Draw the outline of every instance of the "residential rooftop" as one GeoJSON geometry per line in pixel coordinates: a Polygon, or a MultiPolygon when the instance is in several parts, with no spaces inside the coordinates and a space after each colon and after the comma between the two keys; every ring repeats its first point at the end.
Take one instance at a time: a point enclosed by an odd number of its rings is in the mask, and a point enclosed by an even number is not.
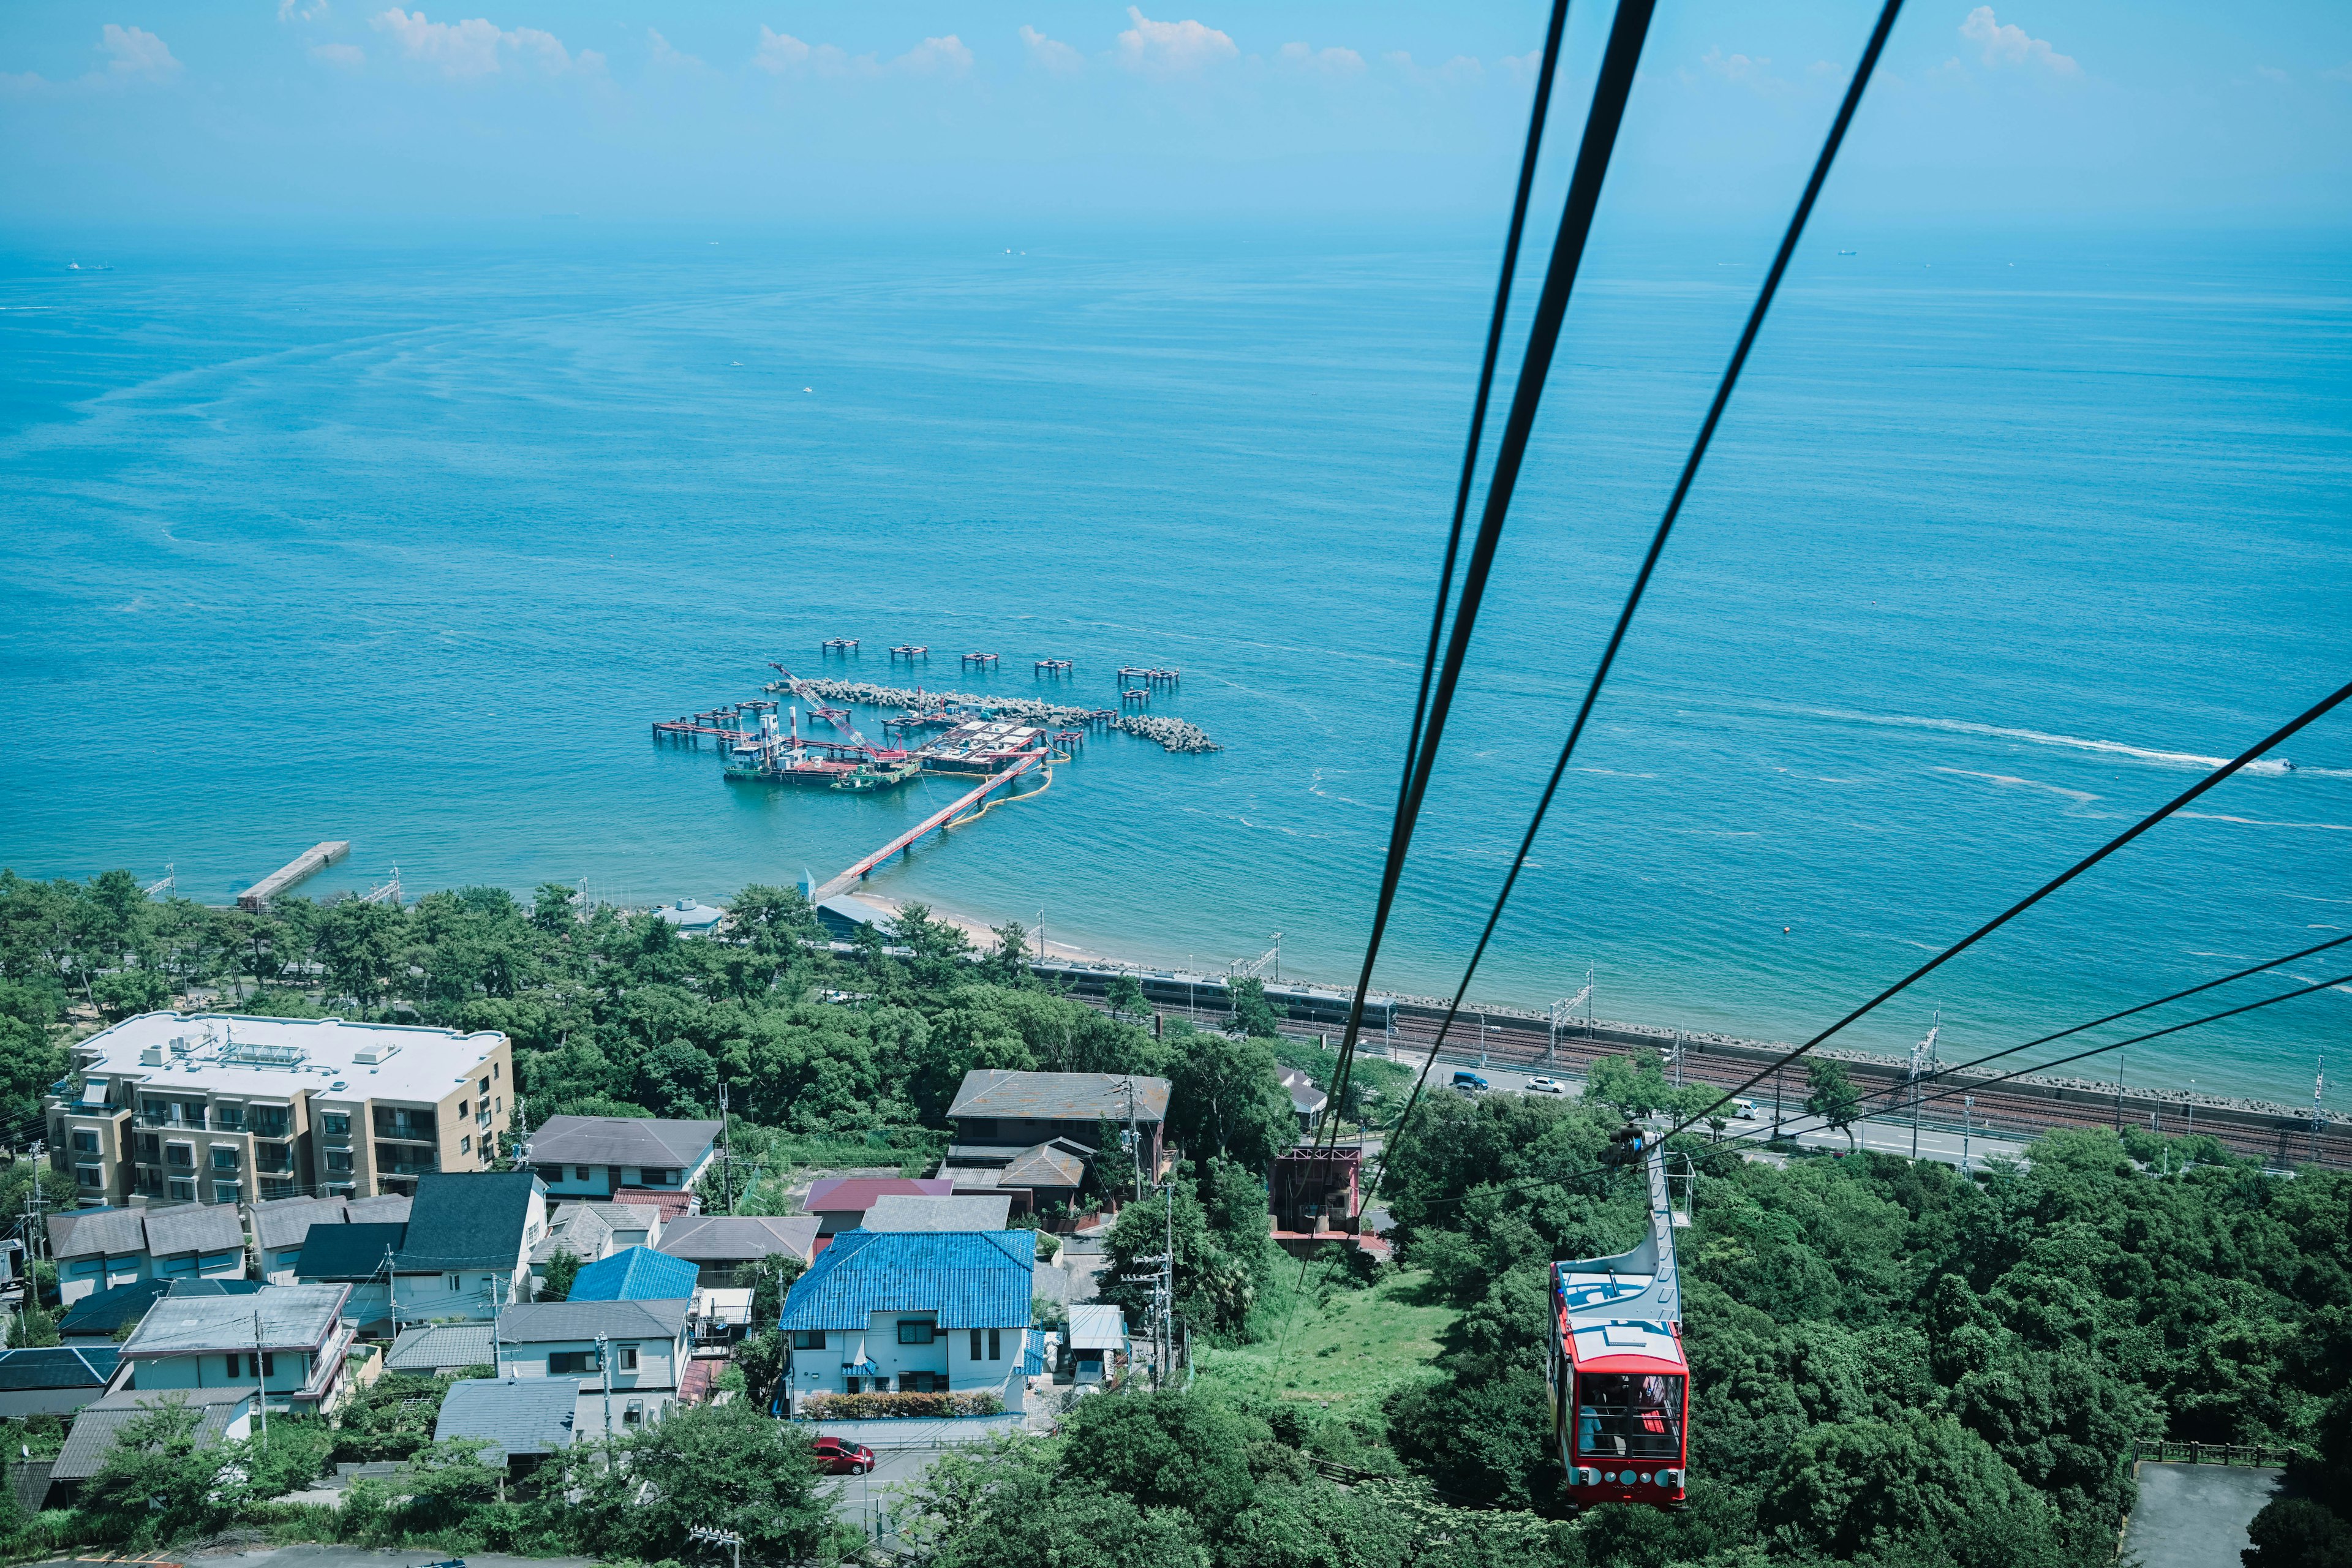
{"type": "Polygon", "coordinates": [[[1012,1199],[1010,1195],[972,1195],[921,1196],[891,1194],[879,1197],[866,1213],[863,1228],[875,1231],[927,1231],[1001,1232],[1007,1229],[1012,1199]]]}
{"type": "Polygon", "coordinates": [[[505,1345],[566,1342],[593,1340],[601,1334],[612,1339],[676,1338],[682,1332],[690,1307],[690,1298],[675,1300],[533,1303],[509,1307],[503,1312],[498,1326],[499,1343],[505,1345]]]}
{"type": "Polygon", "coordinates": [[[1137,1121],[1158,1123],[1165,1119],[1171,1090],[1170,1080],[1148,1076],[1014,1071],[977,1068],[967,1073],[947,1114],[951,1118],[998,1118],[1022,1120],[1106,1120],[1123,1123],[1129,1120],[1130,1102],[1137,1121]]]}
{"type": "Polygon", "coordinates": [[[812,1257],[821,1221],[814,1215],[787,1216],[689,1215],[665,1226],[658,1251],[698,1263],[732,1262],[785,1253],[806,1261],[812,1257]]]}
{"type": "Polygon", "coordinates": [[[80,1067],[72,1077],[115,1076],[133,1078],[158,1094],[177,1089],[283,1100],[311,1091],[332,1096],[437,1102],[504,1042],[504,1036],[491,1031],[467,1033],[428,1026],[158,1012],[129,1018],[74,1045],[80,1067]]]}
{"type": "Polygon", "coordinates": [[[874,1311],[932,1312],[941,1330],[1027,1325],[1031,1320],[1035,1247],[1034,1232],[882,1232],[856,1230],[842,1234],[788,1292],[780,1327],[789,1330],[864,1331],[874,1311]]]}
{"type": "Polygon", "coordinates": [[[720,1121],[565,1115],[550,1117],[530,1138],[530,1155],[533,1165],[575,1164],[579,1165],[686,1168],[697,1163],[724,1129],[720,1121]]]}
{"type": "Polygon", "coordinates": [[[552,1452],[572,1444],[578,1396],[577,1382],[569,1378],[521,1378],[464,1379],[451,1384],[442,1401],[434,1434],[436,1442],[456,1438],[489,1440],[497,1445],[508,1458],[552,1452]]]}
{"type": "Polygon", "coordinates": [[[249,1295],[187,1296],[167,1295],[156,1302],[123,1346],[123,1353],[133,1358],[233,1351],[305,1351],[316,1348],[330,1337],[350,1291],[341,1284],[302,1284],[268,1287],[249,1295]]]}

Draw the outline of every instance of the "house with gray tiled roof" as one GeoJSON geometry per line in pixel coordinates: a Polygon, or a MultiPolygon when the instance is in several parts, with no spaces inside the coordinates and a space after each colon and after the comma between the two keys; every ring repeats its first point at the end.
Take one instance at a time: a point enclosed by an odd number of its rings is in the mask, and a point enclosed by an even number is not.
{"type": "Polygon", "coordinates": [[[321,1414],[333,1410],[346,1392],[345,1363],[354,1333],[342,1314],[351,1291],[341,1284],[268,1287],[250,1295],[167,1295],[152,1307],[121,1349],[131,1370],[126,1385],[143,1394],[235,1389],[262,1389],[271,1408],[299,1414],[321,1414]]]}
{"type": "Polygon", "coordinates": [[[721,1121],[561,1115],[552,1117],[532,1132],[527,1146],[530,1163],[558,1201],[581,1198],[620,1199],[630,1190],[681,1195],[703,1175],[716,1156],[721,1121]]]}
{"type": "Polygon", "coordinates": [[[511,1470],[522,1470],[571,1444],[577,1436],[577,1404],[574,1391],[551,1379],[513,1377],[463,1379],[451,1384],[440,1406],[434,1435],[436,1442],[455,1439],[486,1440],[496,1446],[483,1454],[486,1458],[503,1458],[511,1470]]]}
{"type": "Polygon", "coordinates": [[[371,1334],[391,1334],[406,1323],[447,1320],[488,1321],[499,1310],[529,1295],[531,1278],[530,1254],[547,1232],[545,1189],[530,1172],[506,1173],[430,1173],[421,1175],[405,1221],[313,1225],[306,1235],[295,1275],[301,1283],[340,1283],[352,1287],[351,1316],[371,1334]]]}
{"type": "Polygon", "coordinates": [[[577,1431],[600,1438],[608,1431],[617,1436],[660,1417],[676,1403],[691,1355],[689,1300],[537,1302],[508,1308],[498,1325],[498,1364],[505,1377],[554,1379],[571,1384],[577,1393],[577,1431]]]}
{"type": "Polygon", "coordinates": [[[701,1286],[732,1287],[738,1268],[778,1253],[792,1257],[805,1264],[811,1261],[822,1221],[814,1215],[781,1216],[687,1215],[672,1221],[665,1227],[658,1251],[696,1264],[701,1286]]]}
{"type": "Polygon", "coordinates": [[[1085,1184],[1087,1171],[1097,1159],[1111,1158],[1123,1172],[1130,1160],[1147,1173],[1158,1171],[1163,1153],[1163,1130],[1170,1095],[1169,1080],[1142,1075],[1024,1072],[978,1068],[967,1073],[948,1111],[957,1131],[940,1172],[963,1189],[988,1186],[1031,1191],[1039,1208],[1053,1204],[1073,1205],[1085,1184]],[[1122,1134],[1132,1125],[1138,1147],[1132,1157],[1117,1145],[1103,1151],[1106,1123],[1122,1134]]]}
{"type": "Polygon", "coordinates": [[[52,1215],[48,1221],[49,1252],[57,1265],[61,1304],[69,1307],[101,1290],[150,1279],[244,1278],[247,1271],[246,1236],[242,1220],[234,1206],[187,1205],[163,1209],[102,1208],[68,1211],[52,1215]]]}

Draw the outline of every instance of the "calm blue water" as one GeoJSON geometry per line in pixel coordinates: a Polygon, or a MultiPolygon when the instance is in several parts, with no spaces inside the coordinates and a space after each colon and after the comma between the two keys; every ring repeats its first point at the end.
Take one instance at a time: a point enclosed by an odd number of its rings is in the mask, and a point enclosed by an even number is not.
{"type": "MultiPolygon", "coordinates": [[[[1034,658],[1075,658],[1078,694],[1108,705],[1119,663],[1181,664],[1182,691],[1154,705],[1204,725],[1227,750],[1180,758],[1128,737],[1098,738],[1047,793],[890,866],[870,887],[1123,954],[1215,965],[1283,938],[1286,974],[1349,980],[1378,868],[1492,264],[1483,234],[1405,248],[1342,237],[1095,236],[1055,242],[614,236],[544,231],[395,244],[124,242],[103,274],[63,270],[88,241],[0,256],[0,860],[26,874],[82,877],[118,864],[217,901],[322,837],[355,844],[312,893],[373,884],[573,881],[638,902],[830,873],[946,799],[944,784],[870,801],[729,786],[715,756],[654,743],[648,721],[754,694],[772,659],[814,670],[826,636],[863,638],[862,675],[887,678],[889,644],[928,642],[932,686],[1029,692],[1034,658]],[[960,679],[956,653],[1000,651],[1001,672],[960,679]]],[[[2352,673],[2352,246],[1892,238],[1801,259],[1477,992],[1541,1005],[1598,970],[1601,1015],[1787,1037],[1811,1030],[2352,673]]],[[[1448,989],[1759,275],[1759,242],[1696,239],[1600,256],[1580,298],[1381,979],[1412,993],[1448,989]]],[[[2238,780],[1853,1032],[1853,1043],[1901,1050],[1941,1005],[1947,1058],[1990,1049],[2352,928],[2352,715],[2283,747],[2296,769],[2238,780]]],[[[2305,1100],[2320,1046],[2345,1041],[2352,998],[2332,993],[2131,1054],[2129,1078],[2305,1100]]]]}

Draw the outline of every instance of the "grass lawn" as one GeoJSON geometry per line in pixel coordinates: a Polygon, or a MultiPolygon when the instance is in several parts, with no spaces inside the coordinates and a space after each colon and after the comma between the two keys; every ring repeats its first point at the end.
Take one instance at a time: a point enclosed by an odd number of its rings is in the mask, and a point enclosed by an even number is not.
{"type": "Polygon", "coordinates": [[[1319,1268],[1309,1268],[1306,1290],[1292,1298],[1299,1276],[1295,1263],[1285,1266],[1276,1290],[1257,1317],[1269,1336],[1260,1342],[1237,1349],[1196,1350],[1196,1372],[1205,1384],[1326,1405],[1337,1415],[1362,1410],[1374,1415],[1390,1389],[1428,1375],[1444,1333],[1460,1315],[1454,1309],[1421,1300],[1427,1276],[1421,1271],[1401,1271],[1370,1289],[1318,1285],[1319,1268]],[[1290,1313],[1286,1336],[1281,1327],[1285,1312],[1290,1313]]]}

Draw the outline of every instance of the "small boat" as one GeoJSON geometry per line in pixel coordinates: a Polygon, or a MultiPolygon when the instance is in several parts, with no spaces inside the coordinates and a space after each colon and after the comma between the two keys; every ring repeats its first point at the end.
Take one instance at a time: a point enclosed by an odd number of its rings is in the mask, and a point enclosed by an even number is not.
{"type": "Polygon", "coordinates": [[[1852,249],[1840,249],[1836,254],[1842,257],[1848,257],[1857,255],[1858,251],[1852,249]]]}
{"type": "Polygon", "coordinates": [[[919,763],[908,759],[896,762],[870,761],[836,778],[831,788],[852,793],[877,793],[901,786],[919,774],[922,770],[919,763]]]}

